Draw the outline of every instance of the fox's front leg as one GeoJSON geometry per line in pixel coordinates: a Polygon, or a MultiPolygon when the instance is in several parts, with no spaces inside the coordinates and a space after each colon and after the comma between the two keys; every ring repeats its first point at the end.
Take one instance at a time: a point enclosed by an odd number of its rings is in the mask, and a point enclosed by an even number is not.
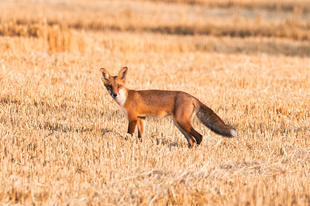
{"type": "Polygon", "coordinates": [[[142,141],[144,130],[144,119],[145,117],[141,118],[138,118],[137,124],[138,126],[138,138],[142,141]]]}
{"type": "Polygon", "coordinates": [[[130,120],[128,126],[128,132],[130,135],[134,135],[133,134],[135,130],[135,128],[137,124],[137,120],[130,120]]]}
{"type": "Polygon", "coordinates": [[[134,135],[133,134],[135,131],[136,126],[138,126],[138,138],[142,141],[143,134],[144,130],[144,119],[135,119],[130,121],[129,120],[128,128],[128,132],[130,135],[134,135]]]}

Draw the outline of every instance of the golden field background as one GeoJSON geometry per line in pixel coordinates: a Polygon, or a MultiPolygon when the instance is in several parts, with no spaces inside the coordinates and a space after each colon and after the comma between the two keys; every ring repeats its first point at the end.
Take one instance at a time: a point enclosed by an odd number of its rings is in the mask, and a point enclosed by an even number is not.
{"type": "Polygon", "coordinates": [[[0,205],[7,205],[247,205],[310,205],[310,123],[309,119],[310,85],[310,5],[306,0],[286,1],[230,0],[214,1],[208,0],[116,1],[82,0],[10,1],[0,0],[0,205]],[[131,89],[158,89],[181,90],[196,96],[238,131],[238,138],[229,139],[216,135],[193,118],[194,127],[205,136],[200,146],[190,150],[184,137],[176,128],[170,118],[157,119],[147,118],[145,138],[142,143],[126,134],[127,122],[120,109],[104,89],[100,77],[99,68],[104,67],[115,74],[125,64],[129,69],[127,84],[131,89]]]}

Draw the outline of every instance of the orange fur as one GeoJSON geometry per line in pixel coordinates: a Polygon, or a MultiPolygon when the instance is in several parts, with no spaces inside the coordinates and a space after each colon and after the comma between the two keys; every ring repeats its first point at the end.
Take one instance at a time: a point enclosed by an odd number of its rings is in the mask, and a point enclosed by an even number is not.
{"type": "Polygon", "coordinates": [[[101,68],[103,82],[106,88],[114,100],[119,104],[127,118],[129,123],[128,126],[128,133],[132,135],[134,132],[137,125],[138,127],[138,137],[143,138],[145,117],[149,115],[157,117],[163,117],[169,115],[173,115],[174,122],[177,127],[187,139],[189,148],[193,148],[195,140],[198,145],[202,142],[202,135],[197,132],[191,125],[190,120],[194,112],[196,112],[197,116],[201,121],[205,125],[218,134],[228,137],[233,137],[237,135],[236,130],[230,126],[225,124],[213,111],[198,100],[198,99],[187,93],[180,91],[150,90],[142,90],[140,91],[127,89],[125,86],[126,77],[128,68],[124,67],[119,72],[118,76],[111,76],[108,71],[103,68],[101,68]]]}

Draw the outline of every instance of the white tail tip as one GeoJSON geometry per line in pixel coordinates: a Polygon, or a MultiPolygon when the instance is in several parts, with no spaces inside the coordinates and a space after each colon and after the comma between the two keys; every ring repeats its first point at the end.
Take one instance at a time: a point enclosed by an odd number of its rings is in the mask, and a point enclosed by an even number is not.
{"type": "Polygon", "coordinates": [[[232,137],[236,137],[237,135],[237,133],[235,129],[231,129],[230,134],[231,132],[232,137]]]}

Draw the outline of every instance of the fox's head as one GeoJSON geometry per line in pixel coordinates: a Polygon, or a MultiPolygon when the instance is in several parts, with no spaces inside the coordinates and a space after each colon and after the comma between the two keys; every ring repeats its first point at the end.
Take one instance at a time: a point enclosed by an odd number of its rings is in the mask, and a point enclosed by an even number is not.
{"type": "Polygon", "coordinates": [[[123,67],[119,72],[117,76],[111,76],[109,72],[106,69],[102,68],[100,70],[102,73],[102,78],[101,78],[104,84],[104,85],[109,93],[114,99],[121,95],[120,92],[124,87],[126,79],[126,77],[128,69],[127,67],[123,67]]]}

